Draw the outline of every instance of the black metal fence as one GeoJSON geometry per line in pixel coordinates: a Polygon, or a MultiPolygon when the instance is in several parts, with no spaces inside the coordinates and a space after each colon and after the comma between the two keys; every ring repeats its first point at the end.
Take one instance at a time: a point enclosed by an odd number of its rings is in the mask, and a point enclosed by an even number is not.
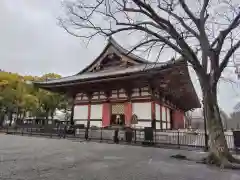
{"type": "MultiPolygon", "coordinates": [[[[112,128],[111,127],[105,128],[89,128],[89,129],[78,127],[67,128],[67,126],[62,127],[58,127],[51,125],[46,126],[26,125],[21,126],[3,128],[2,131],[8,134],[13,134],[35,136],[42,136],[52,138],[72,138],[78,140],[85,140],[102,142],[115,143],[133,144],[140,145],[149,145],[159,147],[168,146],[166,147],[183,148],[204,148],[205,144],[205,137],[204,132],[192,132],[176,130],[153,130],[152,128],[140,129],[124,128],[126,129],[112,128]]],[[[234,144],[234,140],[232,132],[224,133],[230,150],[235,150],[234,144]]]]}

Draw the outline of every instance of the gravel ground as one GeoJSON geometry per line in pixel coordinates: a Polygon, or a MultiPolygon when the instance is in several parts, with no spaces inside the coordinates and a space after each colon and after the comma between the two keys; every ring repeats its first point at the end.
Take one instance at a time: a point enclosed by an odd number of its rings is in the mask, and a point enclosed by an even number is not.
{"type": "Polygon", "coordinates": [[[188,161],[181,161],[170,158],[170,156],[179,153],[187,155],[192,158],[205,155],[200,152],[152,148],[148,148],[132,146],[98,143],[91,142],[87,143],[83,142],[75,142],[70,140],[56,139],[48,139],[32,137],[26,137],[6,135],[0,134],[0,180],[121,180],[207,180],[240,180],[240,171],[220,170],[216,168],[211,168],[204,165],[188,161]]]}

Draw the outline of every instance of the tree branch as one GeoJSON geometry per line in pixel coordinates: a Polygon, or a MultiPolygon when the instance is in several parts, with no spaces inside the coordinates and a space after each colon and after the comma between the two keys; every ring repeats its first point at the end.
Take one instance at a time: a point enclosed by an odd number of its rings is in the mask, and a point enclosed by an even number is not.
{"type": "Polygon", "coordinates": [[[216,48],[215,48],[217,52],[220,52],[222,48],[224,41],[228,34],[234,29],[239,26],[240,22],[240,11],[238,14],[231,23],[225,30],[221,31],[215,40],[212,42],[211,47],[212,48],[217,44],[216,48]]]}
{"type": "Polygon", "coordinates": [[[135,46],[129,51],[128,52],[127,54],[133,53],[132,52],[140,47],[142,47],[144,45],[148,44],[152,42],[160,42],[159,39],[149,39],[151,40],[147,40],[143,42],[142,42],[135,46]]]}
{"type": "Polygon", "coordinates": [[[183,21],[185,20],[179,16],[171,10],[170,10],[166,8],[164,8],[159,5],[158,7],[160,7],[158,8],[169,14],[180,22],[183,27],[187,30],[198,39],[200,39],[200,37],[198,33],[183,21]]]}
{"type": "MultiPolygon", "coordinates": [[[[155,32],[154,32],[146,27],[143,27],[137,24],[120,23],[119,23],[119,25],[126,26],[130,26],[132,27],[128,27],[131,28],[136,29],[147,33],[152,35],[156,37],[157,38],[159,38],[159,40],[166,44],[170,47],[176,51],[180,54],[185,56],[184,52],[177,46],[164,37],[159,34],[155,32]]],[[[126,28],[122,28],[118,29],[112,34],[110,35],[112,35],[118,32],[124,31],[126,31],[124,30],[128,28],[126,28]]]]}
{"type": "Polygon", "coordinates": [[[204,20],[204,24],[205,23],[208,16],[207,14],[205,17],[205,13],[207,9],[208,3],[209,5],[209,0],[204,0],[203,6],[200,13],[200,19],[203,19],[204,20]]]}
{"type": "Polygon", "coordinates": [[[184,10],[187,14],[192,20],[196,25],[198,28],[199,26],[199,19],[194,16],[194,15],[190,10],[185,2],[185,0],[179,0],[179,2],[184,10]]]}
{"type": "MultiPolygon", "coordinates": [[[[140,1],[142,0],[133,0],[134,3],[141,8],[143,8],[147,11],[148,11],[151,16],[149,17],[152,19],[161,26],[163,30],[169,34],[177,43],[181,48],[183,53],[179,53],[181,54],[192,64],[195,70],[199,70],[199,73],[203,74],[202,69],[203,71],[201,64],[200,64],[196,55],[191,48],[186,42],[173,25],[170,21],[165,19],[158,15],[154,9],[148,4],[145,2],[140,1]]],[[[180,0],[182,1],[182,5],[186,10],[187,11],[189,10],[189,13],[191,13],[187,6],[184,0],[180,0]]],[[[193,18],[193,22],[194,20],[196,24],[197,23],[197,19],[194,17],[193,18]]],[[[172,42],[170,47],[173,47],[174,43],[173,45],[172,42]]]]}
{"type": "Polygon", "coordinates": [[[230,58],[239,47],[240,49],[240,40],[233,46],[232,47],[227,53],[223,59],[220,65],[219,69],[216,73],[215,77],[217,81],[220,77],[222,72],[227,65],[230,59],[230,58]]]}
{"type": "Polygon", "coordinates": [[[202,0],[198,11],[193,11],[186,1],[187,0],[159,0],[155,2],[148,0],[98,0],[91,2],[78,0],[79,4],[70,4],[73,6],[68,9],[69,13],[70,27],[63,26],[67,32],[78,37],[85,37],[90,38],[99,34],[106,36],[110,36],[120,32],[128,31],[131,32],[141,32],[146,35],[147,38],[142,42],[134,47],[130,52],[145,44],[151,47],[155,46],[158,41],[157,45],[166,45],[181,55],[192,65],[195,71],[205,77],[209,75],[208,69],[208,65],[212,66],[210,74],[220,73],[227,65],[228,60],[231,56],[231,51],[233,51],[235,46],[231,49],[229,51],[224,58],[223,62],[219,65],[219,56],[223,51],[222,47],[230,32],[238,26],[240,22],[240,13],[238,14],[227,28],[219,33],[218,37],[211,43],[211,38],[209,34],[209,27],[207,23],[212,23],[206,19],[208,19],[208,9],[211,5],[209,0],[202,0]],[[199,43],[202,55],[200,59],[194,51],[195,48],[199,48],[199,43]],[[80,34],[79,30],[86,29],[85,34],[80,34]],[[180,15],[178,12],[178,7],[184,14],[184,16],[180,15]],[[104,24],[99,22],[98,16],[104,20],[104,24]],[[199,17],[194,14],[199,12],[199,17]],[[76,33],[73,32],[75,28],[76,33]],[[165,16],[167,13],[168,17],[165,16]]]}

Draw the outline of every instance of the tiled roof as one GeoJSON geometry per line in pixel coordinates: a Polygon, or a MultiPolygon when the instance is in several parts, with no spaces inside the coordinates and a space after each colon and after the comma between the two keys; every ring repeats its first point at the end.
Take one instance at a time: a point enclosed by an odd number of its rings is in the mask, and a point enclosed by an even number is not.
{"type": "Polygon", "coordinates": [[[102,78],[110,76],[123,75],[139,72],[144,71],[148,71],[154,69],[162,68],[168,65],[173,64],[177,61],[169,61],[165,63],[149,64],[142,64],[133,66],[126,68],[115,68],[107,70],[105,70],[97,72],[89,72],[72,76],[65,77],[63,78],[51,80],[43,82],[33,82],[36,84],[41,84],[43,85],[59,83],[65,83],[75,81],[81,81],[93,79],[98,78],[102,78]]]}

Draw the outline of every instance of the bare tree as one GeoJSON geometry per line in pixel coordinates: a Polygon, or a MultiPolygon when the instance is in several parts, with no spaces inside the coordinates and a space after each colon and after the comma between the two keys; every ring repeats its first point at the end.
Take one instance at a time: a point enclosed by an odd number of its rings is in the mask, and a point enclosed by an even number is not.
{"type": "Polygon", "coordinates": [[[190,0],[186,2],[186,0],[73,0],[65,2],[66,13],[66,17],[60,19],[61,26],[69,33],[77,37],[89,39],[97,35],[110,36],[124,32],[137,33],[140,40],[129,52],[143,47],[151,52],[152,47],[159,48],[159,52],[157,58],[164,48],[169,48],[173,50],[183,57],[195,71],[199,79],[201,87],[203,99],[204,118],[206,119],[209,134],[210,144],[210,152],[206,162],[216,164],[222,167],[228,167],[233,165],[233,163],[240,163],[229,152],[224,134],[217,98],[217,85],[226,67],[233,64],[237,55],[237,51],[240,46],[239,34],[240,14],[238,1],[230,0],[190,0]]]}

